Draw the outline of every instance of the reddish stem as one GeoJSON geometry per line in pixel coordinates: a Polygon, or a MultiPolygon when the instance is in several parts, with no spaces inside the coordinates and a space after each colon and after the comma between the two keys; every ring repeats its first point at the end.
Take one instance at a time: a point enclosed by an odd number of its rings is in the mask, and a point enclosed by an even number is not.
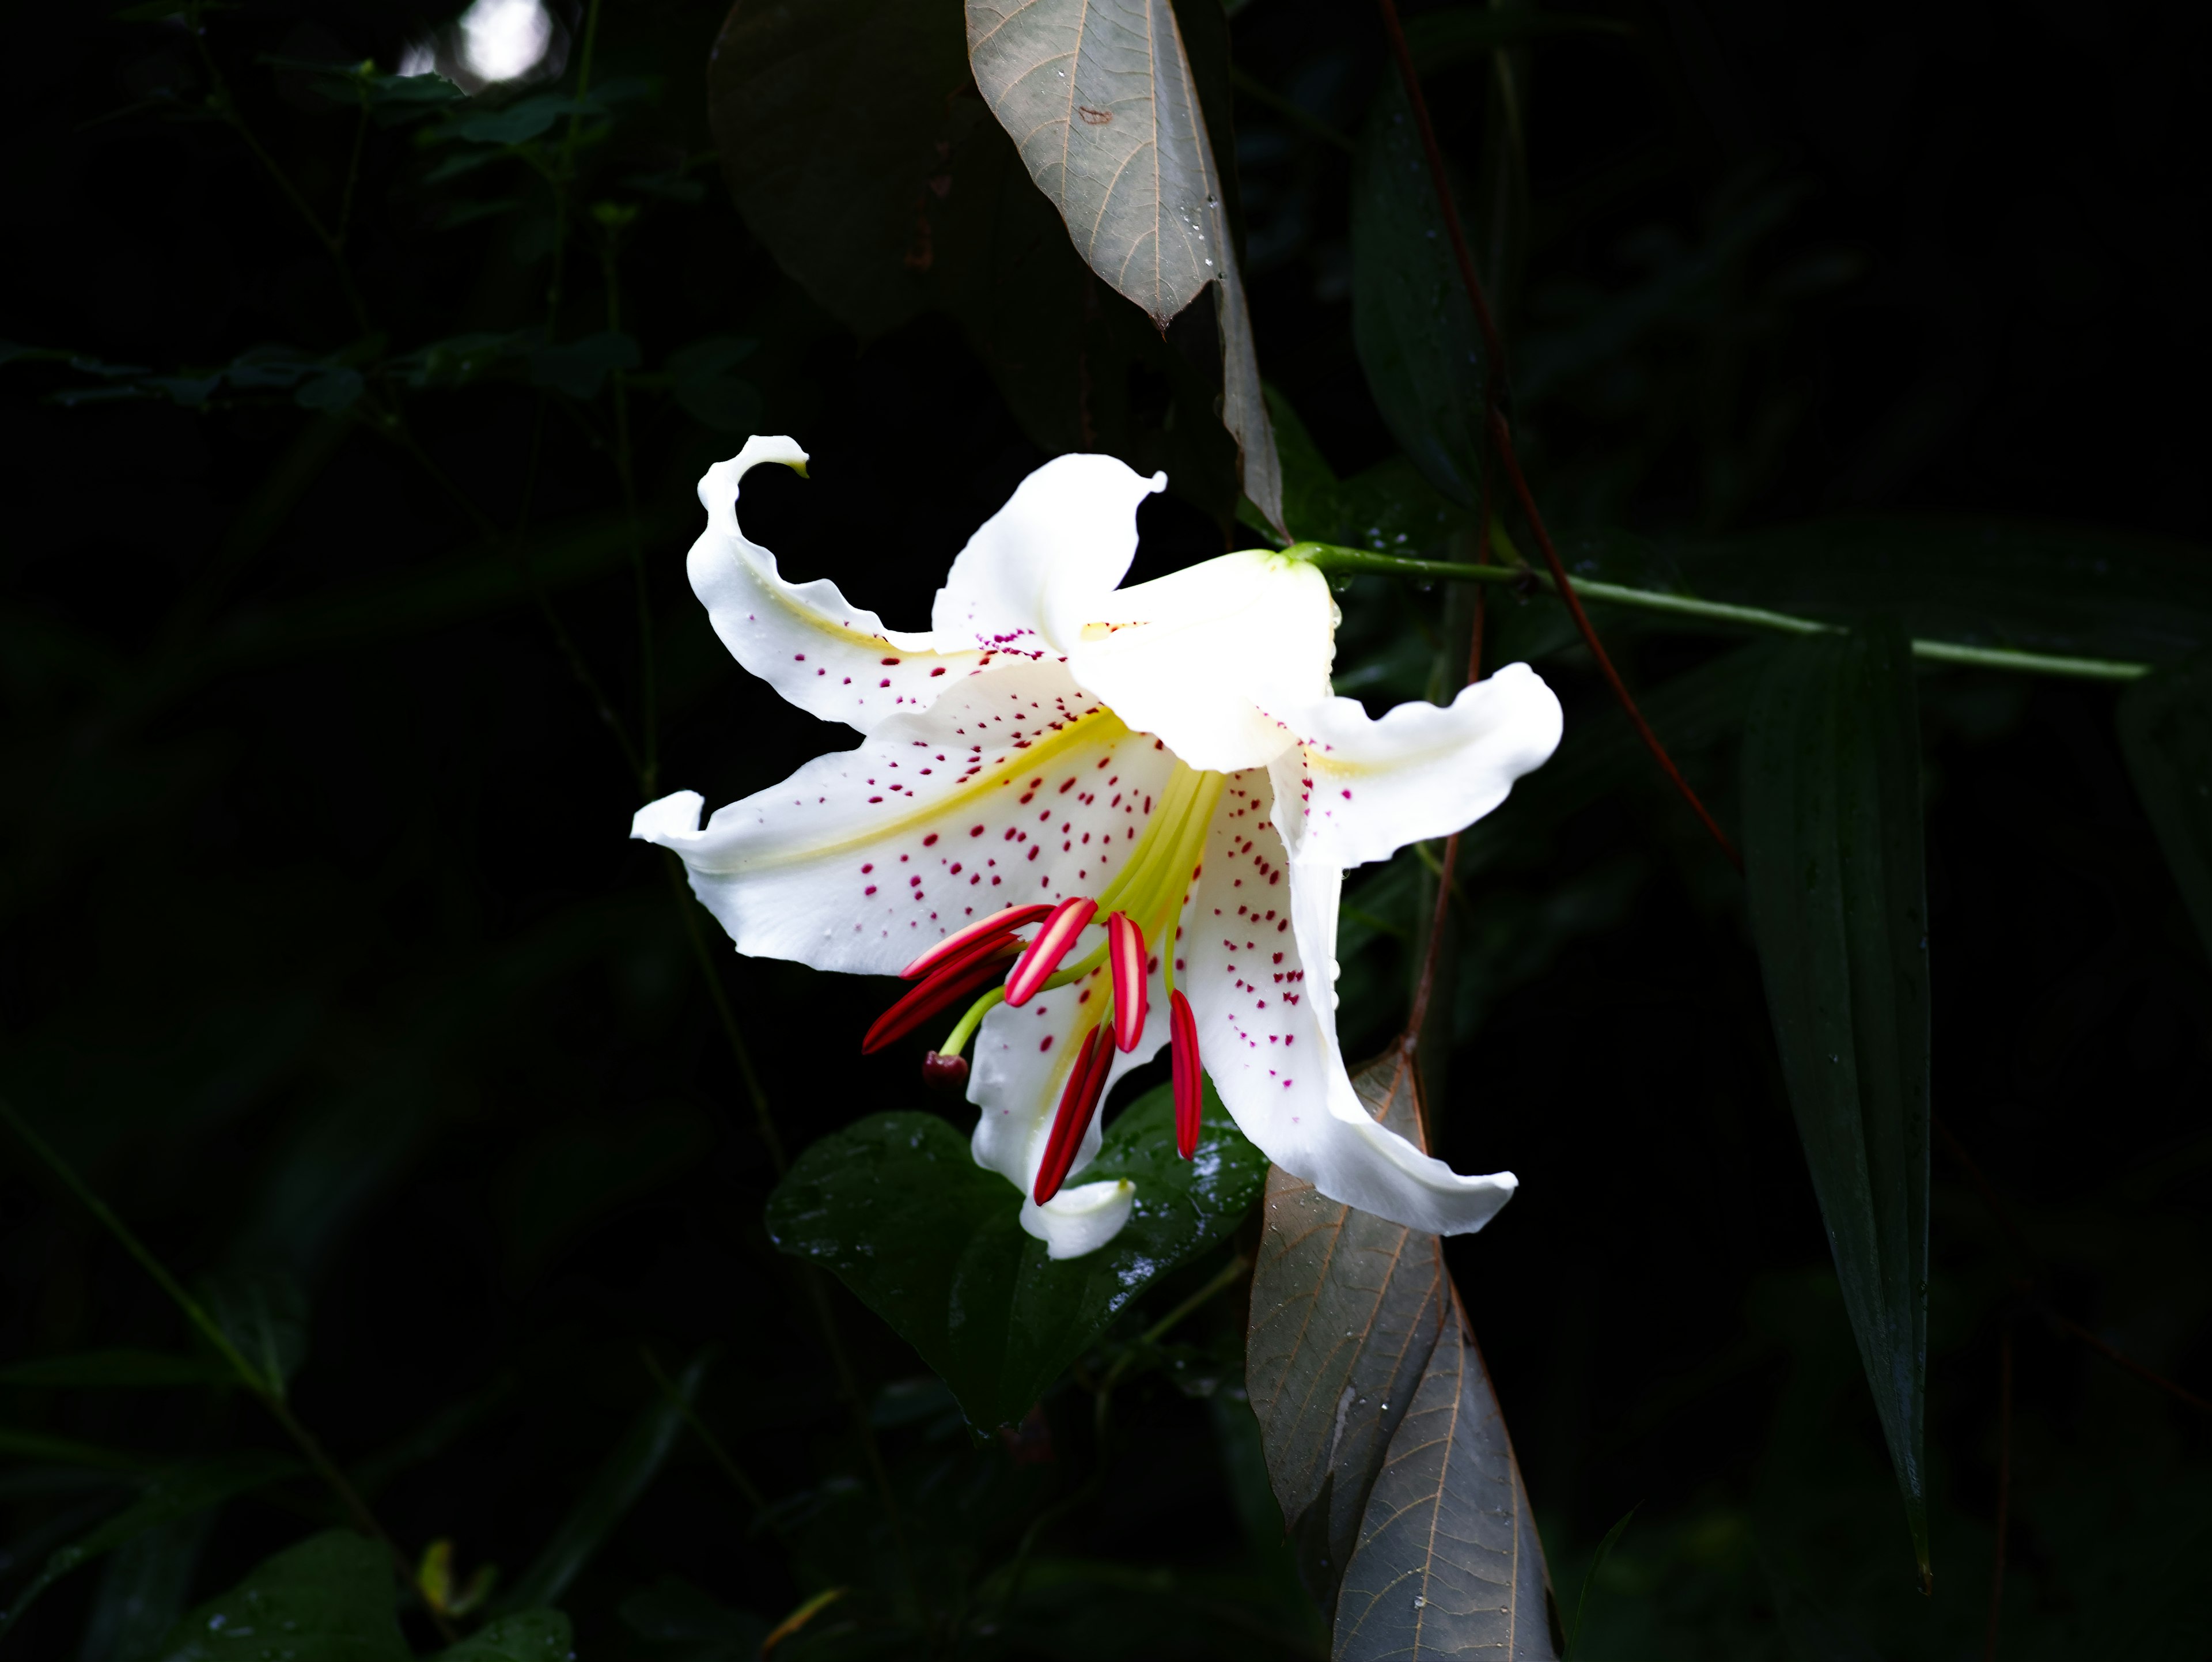
{"type": "Polygon", "coordinates": [[[1492,435],[1501,462],[1556,586],[1583,639],[1644,743],[1677,789],[1738,871],[1744,869],[1741,857],[1680,772],[1634,702],[1589,620],[1553,545],[1522,472],[1504,417],[1493,410],[1490,420],[1492,435]]]}

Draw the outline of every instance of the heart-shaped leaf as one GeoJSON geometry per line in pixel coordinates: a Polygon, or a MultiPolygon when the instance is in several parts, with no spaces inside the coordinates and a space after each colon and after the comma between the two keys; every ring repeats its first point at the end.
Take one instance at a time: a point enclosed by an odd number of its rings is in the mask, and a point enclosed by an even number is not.
{"type": "Polygon", "coordinates": [[[1079,1174],[1082,1183],[1126,1177],[1137,1186],[1131,1220],[1108,1245],[1082,1257],[1056,1262],[1018,1226],[1020,1196],[1001,1176],[975,1166],[966,1137],[934,1116],[905,1111],[872,1116],[810,1147],[770,1198],[766,1225],[778,1247],[830,1268],[945,1379],[971,1422],[981,1429],[1018,1422],[1058,1375],[1152,1281],[1226,1236],[1258,1196],[1267,1166],[1208,1090],[1200,1145],[1189,1162],[1175,1154],[1170,1093],[1164,1087],[1135,1102],[1109,1128],[1098,1160],[1079,1174]]]}
{"type": "Polygon", "coordinates": [[[1929,1570],[1924,1468],[1929,1108],[1929,981],[1917,733],[1909,644],[1893,622],[1847,636],[1805,638],[1775,655],[1749,710],[1742,764],[1747,890],[1751,916],[1782,1067],[1863,1364],[1903,1492],[1912,1541],[1924,1579],[1929,1570]]]}

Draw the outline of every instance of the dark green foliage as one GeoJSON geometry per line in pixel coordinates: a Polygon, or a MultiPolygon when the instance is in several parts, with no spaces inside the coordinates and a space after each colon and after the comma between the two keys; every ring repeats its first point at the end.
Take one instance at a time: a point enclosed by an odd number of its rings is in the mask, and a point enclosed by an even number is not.
{"type": "MultiPolygon", "coordinates": [[[[1574,1656],[1901,1659],[1981,1654],[1999,1474],[2010,1484],[1997,1630],[2008,1661],[2206,1652],[2212,1422],[2140,1371],[2206,1397],[2205,269],[2194,13],[1405,6],[1507,363],[1479,363],[1372,8],[1186,0],[1175,11],[1219,173],[1252,350],[1233,307],[1194,302],[1164,332],[1091,272],[969,81],[959,3],[555,5],[556,71],[468,95],[449,4],[28,8],[11,40],[10,259],[0,277],[0,1092],[204,1303],[266,1403],[46,1166],[0,1134],[0,1659],[1316,1657],[1414,1616],[1401,1567],[1449,1586],[1472,1542],[1516,1548],[1515,1610],[1541,1603],[1529,1501],[1557,1587],[1575,1596],[1574,1656]],[[1816,796],[1761,773],[1819,708],[1881,814],[1925,800],[1927,1097],[1940,1132],[1931,1175],[1908,1142],[1913,992],[1866,929],[1747,893],[1670,792],[1540,589],[1484,589],[1484,664],[1527,658],[1568,707],[1559,753],[1462,839],[1423,1058],[1437,1150],[1522,1186],[1482,1234],[1440,1246],[1304,1199],[1402,1274],[1312,1273],[1251,1194],[1248,1148],[1208,1175],[1161,1152],[1157,1098],[1114,1118],[1109,1147],[1141,1169],[1146,1250],[1042,1263],[1011,1187],[968,1160],[966,1108],[918,1092],[908,1052],[858,1052],[880,987],[741,958],[624,831],[641,801],[695,784],[719,805],[848,741],[762,694],[719,645],[684,576],[696,479],[755,430],[790,432],[814,476],[749,484],[747,530],[896,625],[914,626],[975,526],[1048,454],[1103,448],[1173,481],[1150,500],[1136,575],[1273,539],[1239,494],[1231,404],[1267,377],[1285,522],[1314,539],[1447,560],[1478,543],[1480,369],[1510,368],[1516,435],[1571,572],[1881,633],[1809,645],[1729,624],[1590,607],[1654,726],[1758,878],[1776,838],[1816,843],[1816,796]],[[2128,661],[2126,688],[1921,662],[1908,684],[1894,636],[2128,661]],[[836,1240],[847,1281],[778,1251],[765,1220],[896,1190],[836,1240]],[[1847,1103],[1779,1005],[1851,991],[1847,1103]],[[1913,1577],[1889,1431],[1921,1438],[1931,1597],[1913,1577]],[[1279,1333],[1300,1277],[1330,1318],[1402,1347],[1279,1333]]],[[[1342,584],[1336,690],[1370,703],[1449,696],[1472,594],[1364,575],[1342,584]]],[[[1346,874],[1337,1015],[1352,1055],[1403,1023],[1442,848],[1346,874]]]]}
{"type": "Polygon", "coordinates": [[[1021,1421],[1054,1379],[1155,1279],[1194,1257],[1237,1225],[1259,1194],[1267,1164],[1228,1118],[1209,1088],[1200,1148],[1190,1162],[1175,1155],[1170,1094],[1164,1086],[1132,1105],[1109,1129],[1097,1160],[1079,1174],[1085,1184],[1127,1178],[1138,1184],[1131,1221],[1105,1249],[1060,1263],[1018,1227],[1018,1194],[970,1158],[967,1138],[930,1115],[878,1114],[812,1146],[771,1198],[767,1228],[778,1247],[831,1269],[944,1378],[979,1432],[1021,1421]]]}
{"type": "Polygon", "coordinates": [[[1748,905],[1784,1076],[1875,1400],[1896,1469],[1923,1576],[1929,1573],[1925,1438],[1929,1254],[1929,926],[1923,867],[1918,728],[1906,641],[1896,625],[1795,643],[1778,654],[1759,685],[1744,735],[1744,819],[1748,905]]]}

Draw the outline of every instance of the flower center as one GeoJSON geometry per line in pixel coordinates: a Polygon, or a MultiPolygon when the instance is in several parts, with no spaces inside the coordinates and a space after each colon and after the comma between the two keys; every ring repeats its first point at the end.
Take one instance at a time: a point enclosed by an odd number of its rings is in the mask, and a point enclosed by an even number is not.
{"type": "Polygon", "coordinates": [[[1079,1019],[1077,1043],[1032,1193],[1039,1205],[1052,1198],[1066,1178],[1103,1096],[1114,1050],[1132,1052],[1140,1044],[1148,1014],[1149,969],[1156,963],[1169,996],[1178,1150],[1187,1159],[1195,1153],[1201,1106],[1195,1021],[1186,997],[1175,985],[1176,933],[1182,905],[1200,868],[1206,838],[1227,781],[1221,772],[1193,770],[1178,759],[1128,859],[1099,893],[1007,909],[950,934],[906,967],[902,976],[918,983],[873,1025],[863,1043],[864,1052],[878,1050],[970,997],[973,1001],[924,1068],[933,1085],[957,1087],[967,1075],[963,1050],[986,1014],[999,1002],[1021,1007],[1041,992],[1076,983],[1108,969],[1108,995],[1079,1019]],[[1103,938],[1071,965],[1067,962],[1084,934],[1103,917],[1103,938]],[[1034,924],[1037,932],[1027,941],[1016,932],[1034,924]]]}

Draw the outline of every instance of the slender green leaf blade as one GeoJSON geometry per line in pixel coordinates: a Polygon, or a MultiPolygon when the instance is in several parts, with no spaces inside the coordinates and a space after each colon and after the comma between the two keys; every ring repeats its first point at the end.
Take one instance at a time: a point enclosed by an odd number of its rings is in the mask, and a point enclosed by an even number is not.
{"type": "Polygon", "coordinates": [[[825,1265],[903,1336],[950,1385],[971,1422],[981,1428],[1019,1421],[1060,1373],[1152,1282],[1227,1235],[1259,1196],[1266,1165],[1210,1093],[1196,1158],[1184,1162],[1173,1151],[1171,1097],[1164,1087],[1134,1103],[1108,1130],[1098,1159],[1080,1174],[1085,1183],[1126,1177],[1137,1185],[1131,1220],[1109,1245],[1082,1257],[1056,1263],[1018,1227],[1019,1196],[1000,1176],[975,1166],[966,1137],[929,1114],[875,1115],[808,1148],[769,1202],[769,1236],[783,1250],[825,1265]]]}
{"type": "Polygon", "coordinates": [[[220,1662],[249,1656],[282,1658],[284,1662],[411,1662],[395,1612],[392,1567],[385,1549],[351,1531],[334,1530],[309,1538],[264,1561],[235,1586],[199,1607],[173,1627],[159,1653],[159,1662],[220,1662]]]}
{"type": "MultiPolygon", "coordinates": [[[[1251,1296],[1246,1361],[1249,1398],[1260,1423],[1271,1482],[1293,1535],[1302,1575],[1326,1614],[1333,1610],[1376,1476],[1446,1322],[1450,1293],[1438,1239],[1327,1199],[1307,1181],[1271,1167],[1251,1296]]],[[[1352,1078],[1364,1102],[1385,1124],[1418,1143],[1421,1139],[1416,1071],[1395,1047],[1352,1078]]]]}
{"type": "Polygon", "coordinates": [[[2136,789],[2206,950],[2212,953],[2212,659],[2201,658],[2172,670],[2162,672],[2133,685],[2119,701],[2118,726],[2123,752],[2136,789]]]}
{"type": "Polygon", "coordinates": [[[294,1474],[299,1469],[295,1462],[273,1454],[258,1452],[222,1458],[165,1473],[153,1480],[138,1500],[82,1537],[52,1554],[0,1619],[0,1634],[3,1634],[40,1594],[68,1573],[150,1530],[199,1513],[243,1493],[294,1474]]]}
{"type": "Polygon", "coordinates": [[[1333,1656],[1340,1662],[1485,1657],[1553,1662],[1557,1616],[1532,1509],[1486,1370],[1455,1296],[1441,1335],[1376,1477],[1336,1609],[1333,1656]]]}
{"type": "Polygon", "coordinates": [[[1893,622],[1844,636],[1803,639],[1775,656],[1750,709],[1742,764],[1749,909],[1783,1069],[1856,1336],[1905,1500],[1913,1545],[1924,1577],[1929,1555],[1924,1467],[1929,1107],[1929,980],[1917,721],[1908,642],[1893,622]]]}
{"type": "Polygon", "coordinates": [[[108,1559],[86,1621],[81,1657],[106,1659],[111,1662],[136,1662],[153,1653],[185,1610],[193,1575],[214,1513],[205,1511],[146,1530],[125,1543],[108,1559]]]}
{"type": "Polygon", "coordinates": [[[641,1410],[604,1462],[556,1534],[526,1572],[499,1603],[504,1611],[519,1614],[553,1604],[563,1593],[656,1476],[684,1428],[684,1409],[692,1402],[706,1371],[708,1359],[703,1355],[692,1361],[674,1382],[678,1402],[660,1395],[641,1410]]]}
{"type": "Polygon", "coordinates": [[[1478,500],[1487,372],[1479,326],[1454,257],[1408,100],[1398,80],[1387,76],[1358,143],[1352,209],[1353,329],[1358,354],[1375,401],[1398,443],[1435,488],[1453,501],[1469,507],[1478,500]]]}

